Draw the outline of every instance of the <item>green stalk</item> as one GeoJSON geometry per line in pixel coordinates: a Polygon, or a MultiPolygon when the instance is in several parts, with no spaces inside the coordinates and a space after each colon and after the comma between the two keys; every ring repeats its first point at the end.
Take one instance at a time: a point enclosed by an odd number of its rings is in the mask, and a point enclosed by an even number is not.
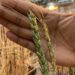
{"type": "Polygon", "coordinates": [[[44,31],[46,39],[48,46],[49,54],[51,62],[51,71],[50,75],[56,75],[56,65],[55,52],[52,46],[51,40],[47,26],[47,25],[44,20],[43,17],[40,21],[41,24],[43,29],[44,29],[44,31]]]}
{"type": "Polygon", "coordinates": [[[54,0],[54,2],[58,2],[58,0],[54,0]]]}
{"type": "Polygon", "coordinates": [[[38,58],[39,58],[39,62],[41,67],[42,74],[45,75],[49,75],[49,74],[48,70],[49,72],[48,68],[48,63],[45,56],[44,50],[41,45],[40,34],[39,35],[39,30],[36,17],[31,10],[28,16],[30,21],[31,29],[32,29],[33,41],[34,41],[37,52],[38,58]]]}
{"type": "Polygon", "coordinates": [[[69,67],[69,75],[74,75],[74,68],[73,67],[69,67]]]}

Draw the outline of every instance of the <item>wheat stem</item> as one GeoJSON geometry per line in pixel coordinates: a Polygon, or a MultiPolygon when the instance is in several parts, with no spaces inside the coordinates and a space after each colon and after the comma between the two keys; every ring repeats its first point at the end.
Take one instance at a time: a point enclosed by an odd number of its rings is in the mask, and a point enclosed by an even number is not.
{"type": "Polygon", "coordinates": [[[45,17],[41,16],[44,17],[40,19],[40,22],[44,31],[47,43],[49,52],[49,54],[51,62],[51,71],[50,75],[56,75],[56,65],[55,52],[52,46],[51,40],[48,29],[47,25],[44,20],[43,18],[45,17]]]}
{"type": "Polygon", "coordinates": [[[30,11],[30,14],[28,15],[30,22],[32,30],[33,37],[33,41],[34,41],[37,52],[38,58],[39,58],[39,62],[41,67],[42,74],[45,75],[49,75],[48,70],[48,63],[45,57],[44,49],[42,48],[41,43],[39,32],[39,30],[36,17],[33,13],[33,12],[30,11]]]}

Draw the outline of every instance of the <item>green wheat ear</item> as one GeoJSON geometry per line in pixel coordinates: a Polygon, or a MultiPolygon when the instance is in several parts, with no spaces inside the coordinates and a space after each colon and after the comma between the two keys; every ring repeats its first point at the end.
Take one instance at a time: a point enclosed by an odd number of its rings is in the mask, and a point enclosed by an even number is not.
{"type": "Polygon", "coordinates": [[[51,65],[50,67],[51,67],[50,75],[56,75],[56,65],[55,52],[52,46],[52,42],[50,37],[47,25],[45,21],[44,20],[44,16],[42,15],[40,20],[39,21],[42,26],[43,31],[45,35],[45,38],[47,39],[45,39],[47,42],[48,49],[51,62],[50,61],[51,65]]]}
{"type": "Polygon", "coordinates": [[[41,45],[40,35],[39,32],[39,28],[37,23],[37,19],[35,15],[34,15],[32,11],[29,11],[28,17],[30,21],[31,29],[32,29],[33,41],[34,41],[37,52],[38,58],[39,58],[39,62],[41,67],[42,74],[45,75],[49,75],[48,63],[46,59],[44,50],[41,45]]]}

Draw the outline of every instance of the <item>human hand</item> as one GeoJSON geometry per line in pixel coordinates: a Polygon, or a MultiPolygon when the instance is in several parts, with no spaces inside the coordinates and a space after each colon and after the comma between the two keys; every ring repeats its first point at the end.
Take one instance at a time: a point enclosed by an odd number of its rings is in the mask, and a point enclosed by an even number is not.
{"type": "MultiPolygon", "coordinates": [[[[73,32],[74,34],[74,29],[72,30],[69,29],[74,26],[74,20],[73,21],[74,17],[72,20],[73,15],[65,15],[63,14],[50,12],[46,9],[31,3],[26,1],[16,0],[10,0],[4,1],[6,0],[0,0],[1,1],[0,10],[0,23],[9,29],[9,30],[6,35],[7,35],[8,38],[13,41],[27,48],[28,48],[33,51],[36,52],[36,50],[32,39],[32,35],[30,26],[29,21],[27,17],[27,14],[29,9],[33,11],[39,19],[40,17],[39,15],[42,11],[42,13],[45,17],[46,22],[48,26],[50,34],[52,39],[52,43],[55,50],[56,60],[57,60],[57,64],[64,65],[75,66],[75,52],[73,50],[74,46],[70,46],[69,43],[72,45],[72,42],[70,40],[72,39],[65,41],[65,37],[66,39],[69,38],[69,35],[70,37],[73,32]],[[71,26],[69,28],[65,27],[67,26],[71,26]],[[69,42],[67,45],[67,41],[69,42]],[[63,36],[61,35],[64,34],[63,36]],[[63,38],[64,35],[64,40],[63,38]],[[72,22],[73,24],[71,24],[72,22]]],[[[50,61],[49,54],[48,56],[48,51],[47,51],[48,49],[46,45],[46,41],[43,39],[42,38],[43,47],[45,48],[46,52],[47,59],[50,61]]],[[[73,39],[74,41],[74,38],[73,39]]]]}

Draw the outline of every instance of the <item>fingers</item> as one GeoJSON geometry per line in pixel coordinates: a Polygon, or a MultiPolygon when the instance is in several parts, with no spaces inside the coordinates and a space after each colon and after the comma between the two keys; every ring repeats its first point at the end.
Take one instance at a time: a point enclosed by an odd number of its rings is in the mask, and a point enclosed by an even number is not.
{"type": "Polygon", "coordinates": [[[30,26],[29,21],[27,17],[12,9],[10,10],[7,8],[0,5],[0,16],[16,24],[17,24],[22,27],[30,28],[30,26]]]}
{"type": "Polygon", "coordinates": [[[42,12],[44,14],[45,14],[48,12],[44,10],[46,9],[40,6],[38,6],[32,3],[27,1],[17,0],[4,0],[6,1],[3,0],[2,3],[2,5],[8,7],[9,8],[10,7],[16,10],[25,15],[27,14],[29,10],[31,10],[37,15],[35,16],[39,16],[39,12],[40,14],[42,12]]]}
{"type": "Polygon", "coordinates": [[[21,37],[25,39],[32,40],[32,32],[28,29],[23,28],[18,26],[14,24],[9,22],[10,21],[3,20],[5,19],[0,18],[0,23],[4,25],[6,27],[12,32],[21,37]]]}
{"type": "Polygon", "coordinates": [[[35,52],[35,48],[34,44],[30,41],[25,39],[23,39],[10,32],[6,32],[8,33],[6,34],[9,39],[14,42],[18,44],[31,50],[33,50],[33,52],[35,52]]]}

